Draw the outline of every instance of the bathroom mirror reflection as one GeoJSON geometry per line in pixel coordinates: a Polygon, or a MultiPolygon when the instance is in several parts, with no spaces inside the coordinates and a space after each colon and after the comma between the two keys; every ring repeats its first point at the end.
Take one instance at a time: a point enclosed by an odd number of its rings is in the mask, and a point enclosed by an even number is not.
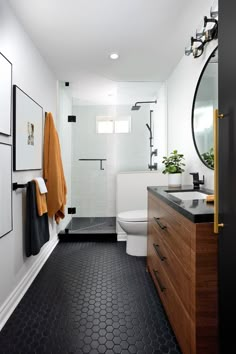
{"type": "Polygon", "coordinates": [[[204,164],[209,168],[214,169],[214,162],[213,139],[213,114],[215,109],[218,108],[218,49],[215,49],[209,58],[200,76],[196,89],[193,103],[192,114],[192,131],[194,144],[199,157],[204,164]]]}

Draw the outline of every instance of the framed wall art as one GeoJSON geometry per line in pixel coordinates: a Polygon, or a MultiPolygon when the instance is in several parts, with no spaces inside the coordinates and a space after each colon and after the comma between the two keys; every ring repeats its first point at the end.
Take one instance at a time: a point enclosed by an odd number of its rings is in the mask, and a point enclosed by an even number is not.
{"type": "Polygon", "coordinates": [[[38,170],[42,169],[42,163],[43,117],[43,108],[28,95],[17,86],[13,85],[13,113],[14,135],[14,146],[13,165],[14,171],[34,170],[38,170]]]}
{"type": "Polygon", "coordinates": [[[11,232],[13,228],[12,225],[12,148],[10,144],[0,143],[0,166],[1,164],[0,173],[0,184],[1,182],[0,195],[1,214],[0,231],[0,238],[11,232]]]}
{"type": "Polygon", "coordinates": [[[2,54],[0,52],[0,134],[3,134],[9,136],[11,135],[11,102],[12,82],[12,65],[10,61],[2,54]]]}

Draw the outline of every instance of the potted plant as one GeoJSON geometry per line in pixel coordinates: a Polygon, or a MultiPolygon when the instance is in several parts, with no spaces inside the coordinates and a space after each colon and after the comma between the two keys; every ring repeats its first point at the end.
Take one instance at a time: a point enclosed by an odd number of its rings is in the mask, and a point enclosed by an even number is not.
{"type": "Polygon", "coordinates": [[[213,169],[214,169],[214,149],[212,148],[210,148],[210,150],[206,152],[201,155],[204,161],[206,162],[207,166],[213,169]]]}
{"type": "Polygon", "coordinates": [[[163,174],[168,174],[168,185],[172,187],[177,187],[181,186],[182,171],[183,173],[184,171],[183,166],[186,166],[183,162],[184,158],[184,155],[179,153],[178,152],[177,150],[173,150],[173,152],[171,152],[169,157],[164,156],[163,159],[162,163],[163,163],[165,167],[163,171],[162,170],[163,174]]]}

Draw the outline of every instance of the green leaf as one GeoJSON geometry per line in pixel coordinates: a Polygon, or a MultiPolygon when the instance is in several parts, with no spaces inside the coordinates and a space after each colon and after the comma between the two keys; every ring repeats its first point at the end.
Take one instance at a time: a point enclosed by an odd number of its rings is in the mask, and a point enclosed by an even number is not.
{"type": "Polygon", "coordinates": [[[163,174],[170,173],[168,174],[175,173],[179,173],[184,172],[184,169],[181,167],[186,165],[183,162],[184,156],[183,154],[179,154],[177,150],[173,150],[170,154],[170,156],[164,156],[163,159],[162,163],[163,163],[165,167],[163,171],[162,170],[163,174]]]}

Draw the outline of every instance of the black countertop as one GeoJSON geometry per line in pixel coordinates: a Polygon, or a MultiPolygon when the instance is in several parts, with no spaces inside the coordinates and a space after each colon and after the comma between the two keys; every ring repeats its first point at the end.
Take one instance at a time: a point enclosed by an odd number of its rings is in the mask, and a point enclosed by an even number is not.
{"type": "Polygon", "coordinates": [[[214,203],[208,203],[204,200],[193,199],[189,200],[181,200],[178,198],[169,194],[168,192],[197,191],[203,193],[209,194],[213,194],[213,191],[208,189],[202,188],[198,190],[194,190],[192,185],[186,185],[176,188],[165,186],[151,186],[147,187],[148,191],[154,195],[162,200],[171,207],[194,223],[213,222],[214,218],[214,203]]]}

